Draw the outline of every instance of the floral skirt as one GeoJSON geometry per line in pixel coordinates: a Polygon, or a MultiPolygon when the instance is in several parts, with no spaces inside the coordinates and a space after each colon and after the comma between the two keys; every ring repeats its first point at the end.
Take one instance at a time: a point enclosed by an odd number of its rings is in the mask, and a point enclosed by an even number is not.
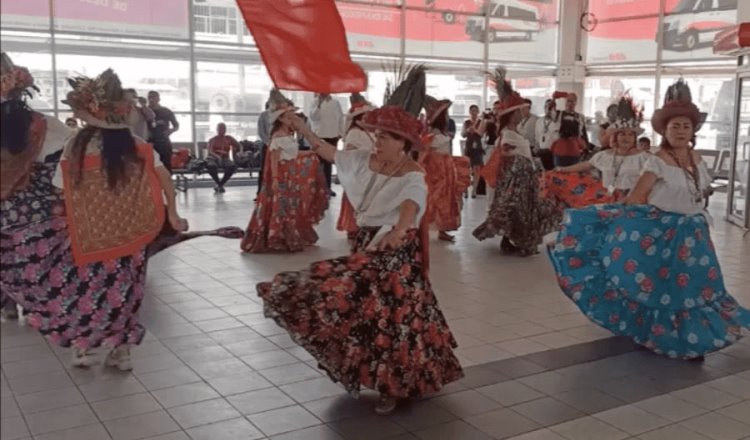
{"type": "Polygon", "coordinates": [[[463,194],[471,184],[471,173],[469,160],[465,157],[455,157],[445,154],[431,153],[425,158],[424,165],[426,172],[426,181],[428,189],[428,204],[425,215],[428,223],[435,225],[439,231],[455,231],[461,226],[461,212],[463,205],[463,194]]]}
{"type": "Polygon", "coordinates": [[[750,329],[750,311],[740,306],[726,290],[706,219],[703,215],[684,215],[662,211],[650,205],[625,206],[615,205],[598,205],[583,209],[566,211],[562,231],[556,242],[548,251],[562,289],[592,321],[616,334],[630,337],[637,343],[671,358],[691,359],[721,349],[737,341],[741,336],[743,326],[750,329]]]}
{"type": "Polygon", "coordinates": [[[50,184],[56,164],[52,163],[38,166],[31,178],[31,185],[11,198],[12,203],[2,204],[3,227],[0,236],[0,280],[3,303],[22,305],[30,326],[37,329],[52,342],[64,347],[92,348],[104,345],[112,348],[125,344],[139,344],[145,331],[138,321],[137,313],[144,295],[147,257],[167,247],[196,237],[214,235],[229,238],[241,238],[242,230],[238,228],[224,228],[214,231],[179,233],[166,227],[162,234],[146,248],[131,256],[80,266],[74,265],[62,192],[50,184]]]}
{"type": "Polygon", "coordinates": [[[473,231],[473,235],[480,241],[497,236],[502,236],[513,244],[522,257],[535,254],[545,235],[557,229],[561,218],[560,209],[552,202],[541,197],[539,193],[539,177],[541,170],[535,167],[531,160],[522,156],[503,156],[497,169],[496,186],[487,219],[473,231]]]}
{"type": "Polygon", "coordinates": [[[278,193],[274,192],[272,175],[268,156],[262,185],[252,216],[241,244],[242,251],[252,253],[279,251],[284,252],[297,252],[317,242],[318,236],[314,228],[323,218],[328,206],[329,198],[327,185],[316,154],[310,152],[300,152],[296,160],[280,161],[278,165],[278,193]]]}
{"type": "Polygon", "coordinates": [[[316,262],[305,271],[279,273],[272,282],[258,284],[258,294],[263,299],[265,315],[287,330],[293,339],[311,354],[334,381],[342,383],[349,392],[356,393],[364,387],[398,398],[415,398],[438,391],[446,384],[463,378],[463,371],[453,351],[457,344],[440,309],[429,282],[422,270],[422,249],[417,230],[409,231],[405,246],[393,251],[372,253],[364,250],[379,228],[361,228],[355,241],[352,255],[316,262]]]}
{"type": "Polygon", "coordinates": [[[337,223],[337,230],[352,233],[356,232],[358,228],[356,221],[355,212],[353,207],[345,193],[342,200],[341,211],[337,223]]]}
{"type": "Polygon", "coordinates": [[[601,180],[589,173],[565,173],[554,171],[549,171],[544,174],[542,185],[543,189],[542,196],[551,200],[557,203],[564,208],[581,208],[596,204],[604,204],[620,202],[625,198],[627,192],[619,190],[610,195],[607,190],[602,184],[601,180]]]}

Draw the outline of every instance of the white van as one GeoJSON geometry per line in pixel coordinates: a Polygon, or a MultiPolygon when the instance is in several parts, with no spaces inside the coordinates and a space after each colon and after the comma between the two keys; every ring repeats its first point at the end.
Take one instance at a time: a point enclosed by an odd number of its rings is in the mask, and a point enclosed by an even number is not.
{"type": "Polygon", "coordinates": [[[484,3],[484,4],[477,14],[489,16],[489,29],[485,34],[485,18],[480,16],[467,18],[466,33],[474,40],[493,42],[510,38],[520,38],[529,41],[533,39],[533,35],[541,30],[540,18],[538,9],[516,0],[491,0],[484,3]]]}
{"type": "Polygon", "coordinates": [[[738,0],[681,0],[672,11],[668,11],[664,18],[663,28],[664,48],[673,50],[677,49],[692,50],[696,49],[701,43],[710,44],[718,32],[736,24],[738,0]]]}

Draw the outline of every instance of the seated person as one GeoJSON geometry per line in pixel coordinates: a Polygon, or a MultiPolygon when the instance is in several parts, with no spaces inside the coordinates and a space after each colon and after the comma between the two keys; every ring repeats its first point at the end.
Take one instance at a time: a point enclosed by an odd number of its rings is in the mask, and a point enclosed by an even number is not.
{"type": "Polygon", "coordinates": [[[230,157],[230,149],[236,157],[240,150],[240,146],[237,140],[230,136],[226,135],[226,125],[220,122],[217,126],[217,135],[210,139],[208,143],[208,155],[206,158],[206,167],[208,173],[216,183],[215,191],[221,193],[225,192],[224,186],[234,173],[237,167],[230,157]],[[224,169],[224,176],[219,180],[218,173],[219,168],[224,169]]]}

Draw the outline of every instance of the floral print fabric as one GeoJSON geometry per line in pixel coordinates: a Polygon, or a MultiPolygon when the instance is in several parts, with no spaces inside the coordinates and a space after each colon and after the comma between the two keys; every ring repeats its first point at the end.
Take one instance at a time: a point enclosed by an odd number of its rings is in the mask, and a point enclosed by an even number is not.
{"type": "Polygon", "coordinates": [[[416,229],[409,232],[404,246],[396,250],[376,253],[365,251],[365,247],[380,229],[368,227],[359,230],[351,255],[313,263],[304,271],[279,273],[272,282],[258,284],[258,293],[264,302],[264,314],[286,329],[294,340],[309,352],[334,381],[338,382],[355,395],[362,386],[398,398],[413,398],[436,392],[446,384],[463,378],[462,367],[452,351],[457,345],[438,304],[428,279],[423,274],[422,246],[416,229]]]}
{"type": "Polygon", "coordinates": [[[277,251],[288,252],[298,252],[318,241],[318,236],[314,228],[323,218],[329,202],[327,185],[316,155],[311,152],[300,152],[295,160],[280,161],[278,165],[279,178],[278,193],[273,191],[273,178],[271,171],[269,154],[266,161],[263,185],[257,199],[256,206],[241,244],[242,251],[253,253],[277,251]]]}
{"type": "Polygon", "coordinates": [[[615,203],[623,200],[627,193],[619,190],[610,196],[607,190],[602,184],[601,180],[590,173],[566,173],[555,171],[549,171],[544,174],[542,185],[543,189],[542,196],[551,200],[558,204],[564,208],[582,208],[590,205],[599,204],[615,203]]]}
{"type": "Polygon", "coordinates": [[[522,257],[535,254],[545,235],[557,229],[561,218],[561,212],[553,202],[540,197],[539,182],[541,170],[536,168],[530,159],[517,155],[503,156],[497,171],[497,185],[487,219],[473,231],[473,235],[480,241],[501,235],[512,242],[522,257]]]}
{"type": "Polygon", "coordinates": [[[471,184],[470,172],[470,163],[467,157],[454,157],[446,154],[428,153],[423,164],[426,171],[426,181],[428,189],[428,204],[426,212],[427,221],[437,227],[441,231],[454,231],[460,228],[461,222],[461,212],[463,205],[463,194],[471,184]]]}
{"type": "Polygon", "coordinates": [[[598,205],[583,209],[566,211],[562,230],[555,244],[549,248],[549,256],[556,271],[561,288],[592,321],[616,334],[630,337],[637,343],[667,357],[687,359],[695,358],[728,346],[740,339],[742,327],[750,328],[750,311],[740,306],[726,290],[706,220],[703,215],[684,215],[662,211],[650,205],[625,206],[615,205],[598,205]]]}

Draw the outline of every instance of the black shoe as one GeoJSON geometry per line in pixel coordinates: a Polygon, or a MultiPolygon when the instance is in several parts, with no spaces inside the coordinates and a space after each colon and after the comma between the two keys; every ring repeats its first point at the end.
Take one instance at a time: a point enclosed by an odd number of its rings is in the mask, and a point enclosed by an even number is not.
{"type": "Polygon", "coordinates": [[[329,194],[330,197],[337,197],[337,196],[336,192],[332,191],[330,191],[329,194]]]}
{"type": "Polygon", "coordinates": [[[219,192],[221,193],[225,193],[226,191],[224,187],[225,186],[220,186],[219,188],[219,192]]]}
{"type": "Polygon", "coordinates": [[[214,188],[214,192],[217,193],[221,193],[221,187],[218,185],[217,184],[214,188]]]}

